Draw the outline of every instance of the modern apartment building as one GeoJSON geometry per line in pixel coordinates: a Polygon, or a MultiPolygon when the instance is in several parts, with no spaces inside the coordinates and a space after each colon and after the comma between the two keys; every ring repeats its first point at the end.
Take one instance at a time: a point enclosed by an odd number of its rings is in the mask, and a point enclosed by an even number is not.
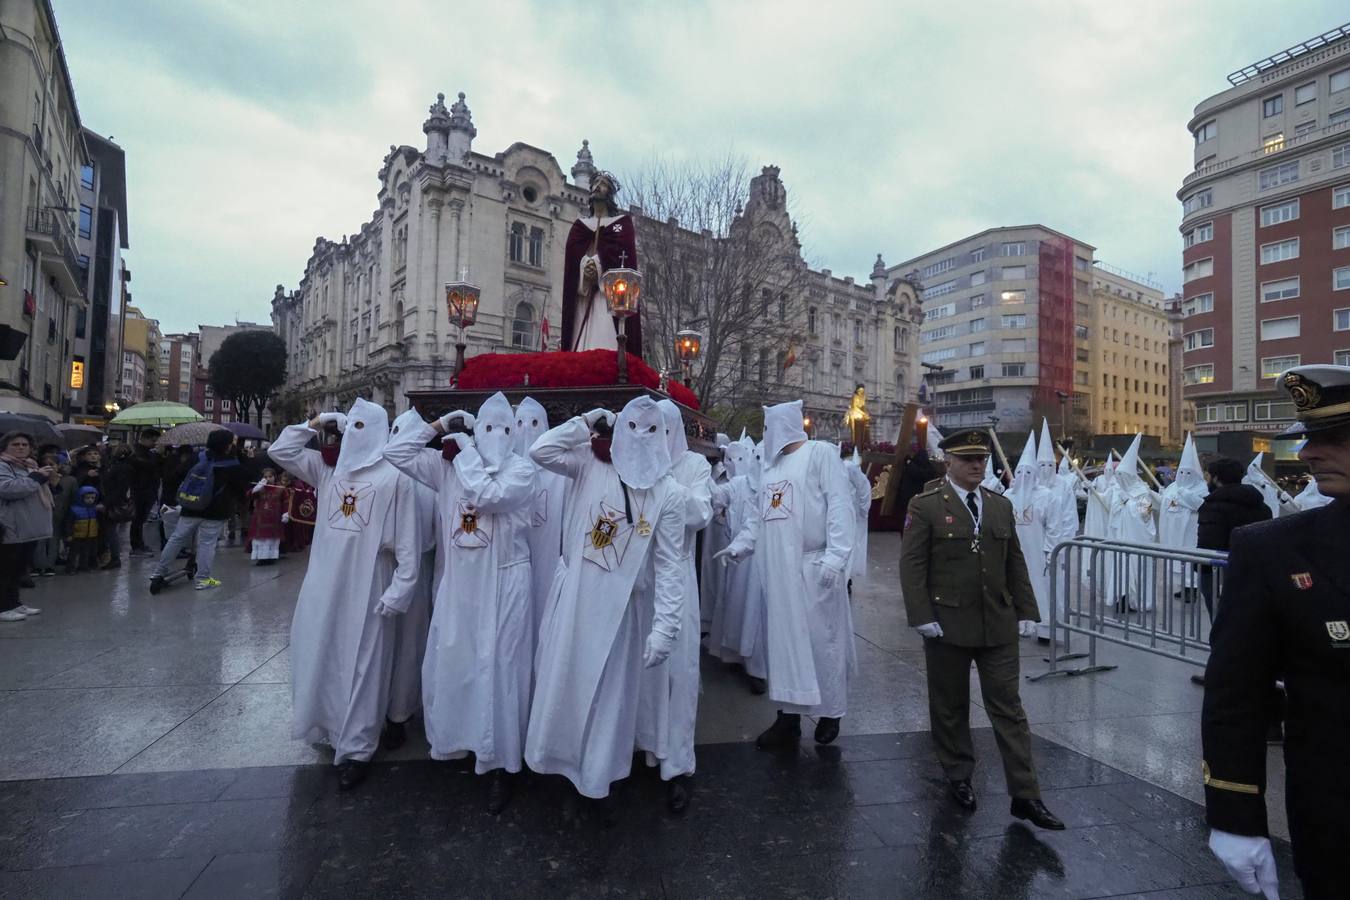
{"type": "Polygon", "coordinates": [[[1074,418],[1067,429],[1072,433],[1105,434],[1131,434],[1139,432],[1173,443],[1181,438],[1171,425],[1171,362],[1169,356],[1170,332],[1162,288],[1148,279],[1129,274],[1099,261],[1091,271],[1092,285],[1089,299],[1076,299],[1074,418]],[[1076,417],[1086,410],[1086,422],[1076,417]]]}
{"type": "Polygon", "coordinates": [[[191,405],[194,378],[198,356],[199,335],[195,333],[176,333],[163,336],[160,341],[159,359],[160,399],[191,405]]]}
{"type": "Polygon", "coordinates": [[[90,162],[81,170],[76,244],[79,262],[85,274],[87,305],[76,322],[74,351],[87,373],[85,389],[75,394],[74,408],[91,417],[104,417],[116,405],[125,405],[128,398],[120,392],[123,365],[122,320],[130,301],[130,274],[123,253],[128,247],[126,158],[122,147],[86,128],[84,134],[90,162]]]}
{"type": "Polygon", "coordinates": [[[1227,77],[1231,87],[1199,103],[1188,127],[1194,138],[1194,171],[1186,176],[1177,195],[1182,204],[1183,272],[1183,379],[1186,398],[1195,402],[1197,433],[1278,432],[1293,420],[1294,408],[1276,381],[1282,372],[1299,364],[1334,363],[1350,365],[1350,25],[1345,25],[1238,70],[1227,77]]]}

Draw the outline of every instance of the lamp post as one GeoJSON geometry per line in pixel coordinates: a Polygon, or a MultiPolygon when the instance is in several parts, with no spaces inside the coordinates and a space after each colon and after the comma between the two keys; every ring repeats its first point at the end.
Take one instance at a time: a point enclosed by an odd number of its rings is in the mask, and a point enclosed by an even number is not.
{"type": "Polygon", "coordinates": [[[601,286],[611,315],[620,319],[617,337],[617,379],[619,384],[627,384],[626,318],[638,313],[642,286],[642,274],[637,270],[625,266],[626,254],[620,254],[620,266],[606,271],[601,280],[601,286]]]}
{"type": "Polygon", "coordinates": [[[691,369],[693,364],[701,354],[701,346],[702,336],[700,332],[690,329],[684,329],[677,332],[675,340],[675,353],[680,362],[683,373],[683,382],[686,387],[692,389],[691,369]]]}
{"type": "Polygon", "coordinates": [[[481,292],[480,288],[468,281],[468,271],[465,267],[460,274],[460,280],[444,284],[449,321],[458,327],[458,339],[456,345],[456,358],[453,379],[456,382],[464,366],[466,345],[464,341],[464,331],[475,323],[481,292]]]}
{"type": "Polygon", "coordinates": [[[1067,404],[1070,395],[1064,391],[1056,390],[1055,392],[1060,406],[1061,416],[1060,428],[1061,434],[1061,445],[1067,438],[1067,404]]]}

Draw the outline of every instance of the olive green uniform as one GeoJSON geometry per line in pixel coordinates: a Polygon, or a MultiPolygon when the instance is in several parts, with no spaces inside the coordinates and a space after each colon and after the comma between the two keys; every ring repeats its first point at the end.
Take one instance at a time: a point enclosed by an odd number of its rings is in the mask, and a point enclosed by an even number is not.
{"type": "Polygon", "coordinates": [[[969,672],[972,661],[977,668],[985,707],[992,723],[1003,760],[1009,794],[1016,799],[1039,799],[1039,788],[1032,762],[1028,722],[1020,701],[1019,620],[1039,621],[1038,609],[1014,525],[1013,505],[1005,498],[981,487],[982,513],[977,541],[974,520],[960,492],[945,478],[939,485],[910,500],[900,560],[901,585],[910,626],[938,622],[944,636],[924,641],[928,681],[931,727],[941,765],[950,781],[968,781],[974,769],[974,756],[969,724],[969,672]]]}

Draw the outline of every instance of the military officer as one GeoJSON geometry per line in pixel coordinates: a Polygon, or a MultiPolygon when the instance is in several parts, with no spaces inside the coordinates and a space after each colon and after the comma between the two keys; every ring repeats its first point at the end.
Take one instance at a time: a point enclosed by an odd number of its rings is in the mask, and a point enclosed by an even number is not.
{"type": "Polygon", "coordinates": [[[992,442],[988,433],[974,428],[952,434],[939,444],[947,459],[947,476],[936,486],[913,498],[909,504],[900,562],[901,584],[909,623],[923,636],[928,679],[931,727],[939,760],[949,781],[952,798],[963,808],[974,811],[977,799],[970,781],[975,763],[969,723],[969,673],[972,661],[977,668],[985,707],[997,734],[1013,816],[1054,831],[1066,827],[1043,804],[1032,760],[1029,727],[1019,697],[1019,636],[1034,636],[1039,615],[1026,564],[1015,533],[1013,507],[1008,499],[981,487],[992,442]]]}
{"type": "Polygon", "coordinates": [[[1343,863],[1350,840],[1350,622],[1350,406],[1350,366],[1310,365],[1288,370],[1280,379],[1295,404],[1297,422],[1280,437],[1306,438],[1298,457],[1309,465],[1320,492],[1333,499],[1329,505],[1240,528],[1233,533],[1227,574],[1213,625],[1202,716],[1203,770],[1211,848],[1245,891],[1277,897],[1276,867],[1266,825],[1266,733],[1274,679],[1283,678],[1287,695],[1285,743],[1286,803],[1296,872],[1309,899],[1350,895],[1343,863]]]}

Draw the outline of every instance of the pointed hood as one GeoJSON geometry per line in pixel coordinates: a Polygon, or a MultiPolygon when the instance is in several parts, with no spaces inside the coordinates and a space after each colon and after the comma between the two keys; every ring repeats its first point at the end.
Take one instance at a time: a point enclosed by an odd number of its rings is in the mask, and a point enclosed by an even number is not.
{"type": "Polygon", "coordinates": [[[682,415],[674,402],[664,397],[656,403],[665,418],[666,433],[672,465],[688,450],[687,436],[682,415]]]}
{"type": "Polygon", "coordinates": [[[992,463],[992,455],[986,457],[986,464],[984,478],[980,486],[996,493],[1004,494],[1004,486],[1000,479],[995,474],[992,463]]]}
{"type": "Polygon", "coordinates": [[[1137,433],[1126,452],[1122,457],[1115,470],[1116,481],[1124,488],[1131,489],[1141,482],[1139,471],[1140,458],[1139,453],[1142,437],[1142,433],[1137,433]]]}
{"type": "Polygon", "coordinates": [[[1061,476],[1072,477],[1073,473],[1072,465],[1068,456],[1066,455],[1061,457],[1057,470],[1057,474],[1061,476]]]}
{"type": "Polygon", "coordinates": [[[425,424],[420,414],[415,408],[410,408],[394,419],[391,425],[390,434],[391,439],[397,436],[402,432],[425,424]]]}
{"type": "Polygon", "coordinates": [[[528,451],[539,436],[549,429],[548,415],[543,406],[533,398],[526,396],[517,406],[515,410],[516,425],[514,433],[514,451],[528,460],[528,451]]]}
{"type": "Polygon", "coordinates": [[[497,472],[513,450],[516,416],[504,394],[497,392],[488,398],[480,408],[475,418],[474,431],[474,443],[484,462],[484,469],[490,473],[497,472]]]}
{"type": "Polygon", "coordinates": [[[1188,432],[1174,483],[1188,490],[1201,490],[1205,489],[1204,475],[1200,464],[1192,435],[1188,432]]]}
{"type": "Polygon", "coordinates": [[[379,461],[389,434],[389,420],[387,411],[383,407],[359,397],[347,413],[347,426],[342,435],[341,445],[335,468],[338,475],[345,475],[374,464],[379,461]]]}
{"type": "Polygon", "coordinates": [[[729,437],[726,433],[717,432],[715,438],[715,446],[720,449],[728,446],[731,442],[729,437]]]}
{"type": "Polygon", "coordinates": [[[850,461],[851,465],[860,469],[862,469],[862,461],[856,445],[853,449],[850,461]]]}
{"type": "Polygon", "coordinates": [[[628,402],[618,415],[611,447],[612,462],[623,483],[633,488],[646,489],[656,484],[671,468],[670,446],[666,435],[666,418],[656,401],[644,394],[628,402]]]}
{"type": "Polygon", "coordinates": [[[1279,517],[1281,513],[1280,494],[1269,478],[1264,472],[1262,465],[1264,458],[1264,452],[1259,452],[1249,465],[1243,479],[1243,483],[1256,487],[1261,493],[1266,504],[1271,511],[1273,517],[1279,517]]]}
{"type": "Polygon", "coordinates": [[[940,446],[944,436],[941,431],[930,420],[927,430],[927,454],[931,460],[939,460],[945,458],[940,446]]]}
{"type": "Polygon", "coordinates": [[[803,421],[803,405],[801,399],[764,407],[764,461],[766,466],[772,464],[786,446],[795,442],[807,440],[808,436],[804,430],[803,421]]]}
{"type": "Polygon", "coordinates": [[[724,461],[729,477],[733,478],[740,475],[748,475],[753,451],[752,442],[741,440],[730,442],[724,449],[724,461]]]}
{"type": "Polygon", "coordinates": [[[1031,503],[1039,484],[1039,476],[1036,460],[1036,443],[1034,431],[1030,433],[1014,470],[1014,480],[1007,494],[1019,512],[1031,503]]]}
{"type": "Polygon", "coordinates": [[[762,442],[756,443],[747,438],[751,446],[751,450],[747,475],[751,485],[757,491],[761,485],[764,467],[764,451],[762,442]]]}
{"type": "Polygon", "coordinates": [[[1330,504],[1333,499],[1320,492],[1315,478],[1311,478],[1308,483],[1295,499],[1296,504],[1300,510],[1308,510],[1318,508],[1330,504]]]}
{"type": "Polygon", "coordinates": [[[1048,420],[1043,418],[1042,427],[1037,452],[1037,461],[1040,485],[1048,488],[1053,484],[1056,472],[1055,443],[1052,436],[1048,420]]]}

